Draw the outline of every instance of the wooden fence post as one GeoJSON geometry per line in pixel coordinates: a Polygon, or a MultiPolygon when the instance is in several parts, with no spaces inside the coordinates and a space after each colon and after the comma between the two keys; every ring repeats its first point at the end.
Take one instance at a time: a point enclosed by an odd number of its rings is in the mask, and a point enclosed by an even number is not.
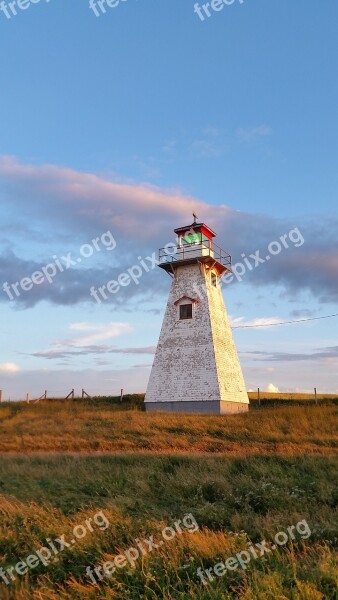
{"type": "Polygon", "coordinates": [[[259,407],[261,403],[260,398],[260,388],[258,388],[258,401],[259,407]]]}
{"type": "Polygon", "coordinates": [[[317,388],[314,388],[315,402],[316,406],[318,404],[317,397],[317,388]]]}
{"type": "Polygon", "coordinates": [[[4,391],[0,390],[0,404],[3,400],[3,392],[4,391]]]}
{"type": "Polygon", "coordinates": [[[120,400],[122,403],[123,399],[123,395],[124,391],[125,390],[121,389],[120,396],[120,400]]]}
{"type": "Polygon", "coordinates": [[[30,401],[30,395],[28,392],[26,395],[26,401],[28,405],[30,401]]]}

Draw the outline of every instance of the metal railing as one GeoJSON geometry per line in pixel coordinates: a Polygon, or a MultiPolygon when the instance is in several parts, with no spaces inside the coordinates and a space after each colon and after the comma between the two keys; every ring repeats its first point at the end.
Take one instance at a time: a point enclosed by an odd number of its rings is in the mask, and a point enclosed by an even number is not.
{"type": "Polygon", "coordinates": [[[170,245],[170,254],[164,247],[159,250],[159,264],[169,263],[196,258],[202,258],[209,257],[215,259],[223,265],[229,268],[231,267],[232,261],[231,255],[215,243],[203,241],[194,244],[174,245],[170,245]],[[173,251],[176,247],[176,252],[173,251]]]}

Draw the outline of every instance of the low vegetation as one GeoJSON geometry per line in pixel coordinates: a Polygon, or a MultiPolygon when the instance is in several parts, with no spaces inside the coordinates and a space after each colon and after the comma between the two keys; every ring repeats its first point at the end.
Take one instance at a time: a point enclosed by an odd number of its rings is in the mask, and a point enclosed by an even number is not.
{"type": "Polygon", "coordinates": [[[106,530],[96,528],[57,555],[58,561],[45,566],[40,564],[8,585],[0,580],[0,600],[102,600],[110,598],[123,600],[338,600],[337,565],[337,435],[334,427],[338,409],[335,405],[258,408],[250,413],[228,417],[188,415],[148,414],[138,410],[134,400],[122,405],[106,399],[80,402],[44,402],[36,404],[3,404],[0,409],[0,567],[5,570],[34,553],[49,540],[64,537],[70,541],[73,529],[101,510],[110,523],[106,530]],[[190,512],[200,527],[194,533],[187,531],[136,561],[135,568],[123,567],[95,586],[86,575],[86,568],[101,565],[135,544],[135,538],[159,537],[162,530],[190,512]],[[247,548],[249,541],[273,540],[275,534],[303,520],[307,522],[312,534],[306,539],[297,538],[262,558],[252,561],[247,568],[230,571],[204,586],[197,574],[197,568],[207,569],[247,548]]]}
{"type": "MultiPolygon", "coordinates": [[[[3,404],[0,409],[0,453],[11,452],[29,453],[60,452],[120,452],[221,453],[234,455],[251,453],[275,453],[283,455],[292,455],[301,453],[328,454],[338,451],[336,417],[337,409],[334,405],[260,408],[249,413],[230,416],[210,416],[155,413],[147,414],[139,410],[121,410],[121,404],[94,400],[90,401],[47,401],[36,404],[14,403],[3,404]]],[[[124,408],[137,407],[126,402],[124,408]]]]}

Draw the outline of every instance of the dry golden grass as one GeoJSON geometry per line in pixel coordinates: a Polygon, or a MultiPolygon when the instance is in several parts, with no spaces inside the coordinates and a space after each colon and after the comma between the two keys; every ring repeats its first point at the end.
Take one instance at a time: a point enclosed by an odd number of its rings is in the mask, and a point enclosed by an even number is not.
{"type": "MultiPolygon", "coordinates": [[[[310,393],[292,392],[270,392],[260,391],[260,398],[273,401],[276,400],[305,401],[314,402],[315,399],[314,392],[310,393]]],[[[317,393],[317,400],[333,400],[337,399],[337,394],[321,394],[317,393]]],[[[250,400],[258,400],[258,391],[249,391],[248,394],[250,400]]]]}
{"type": "Polygon", "coordinates": [[[337,452],[337,408],[333,406],[300,406],[253,409],[249,413],[229,416],[189,415],[118,410],[116,405],[88,402],[59,401],[55,402],[43,402],[32,405],[21,404],[0,406],[0,453],[88,452],[107,452],[224,453],[232,455],[252,453],[264,454],[272,452],[283,455],[292,455],[300,453],[329,454],[337,452]]]}
{"type": "Polygon", "coordinates": [[[15,564],[40,548],[47,538],[54,539],[63,534],[70,540],[74,526],[82,523],[101,509],[111,525],[104,532],[98,529],[58,555],[59,561],[30,571],[29,576],[18,577],[9,588],[0,582],[0,599],[5,600],[109,599],[128,600],[211,600],[279,600],[335,600],[337,596],[337,578],[335,544],[337,533],[337,497],[336,489],[337,463],[333,457],[314,456],[299,458],[256,457],[240,458],[216,457],[172,457],[168,456],[86,457],[72,457],[66,456],[3,458],[0,464],[0,565],[4,568],[15,564]],[[200,527],[196,533],[186,532],[137,562],[134,571],[127,568],[117,571],[111,579],[93,588],[86,575],[87,565],[96,566],[134,545],[136,537],[142,539],[151,535],[159,539],[162,528],[171,524],[191,512],[200,527]],[[248,569],[229,572],[205,588],[196,574],[197,566],[205,569],[245,548],[248,541],[271,540],[275,534],[305,518],[312,533],[307,540],[298,539],[268,556],[267,560],[254,560],[248,569]]]}
{"type": "Polygon", "coordinates": [[[7,569],[40,548],[47,538],[55,539],[64,533],[69,540],[72,528],[102,509],[111,524],[106,531],[96,530],[59,555],[59,561],[46,567],[40,565],[8,586],[0,581],[0,600],[338,600],[337,555],[337,409],[335,405],[265,407],[235,416],[148,414],[103,401],[89,402],[54,401],[35,404],[2,404],[0,410],[0,567],[7,569]],[[134,539],[160,534],[161,529],[191,512],[200,526],[198,533],[181,535],[137,563],[135,569],[122,569],[102,585],[93,587],[85,573],[87,565],[96,566],[134,544],[134,539]],[[254,561],[248,569],[231,572],[204,587],[196,574],[197,566],[205,569],[245,548],[248,540],[272,539],[275,534],[305,518],[311,530],[311,538],[290,543],[267,557],[267,561],[254,561]]]}

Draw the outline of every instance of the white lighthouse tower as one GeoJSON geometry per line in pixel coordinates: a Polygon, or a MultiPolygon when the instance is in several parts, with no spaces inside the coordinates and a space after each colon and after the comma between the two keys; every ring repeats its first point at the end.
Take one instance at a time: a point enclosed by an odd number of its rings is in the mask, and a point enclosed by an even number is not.
{"type": "Polygon", "coordinates": [[[227,315],[220,285],[221,276],[231,271],[231,256],[212,241],[216,234],[204,223],[198,223],[196,215],[192,225],[175,229],[177,236],[176,252],[169,256],[166,248],[159,251],[159,266],[172,276],[173,280],[145,399],[146,411],[162,410],[173,412],[184,412],[226,414],[247,411],[249,403],[242,372],[227,315]]]}

